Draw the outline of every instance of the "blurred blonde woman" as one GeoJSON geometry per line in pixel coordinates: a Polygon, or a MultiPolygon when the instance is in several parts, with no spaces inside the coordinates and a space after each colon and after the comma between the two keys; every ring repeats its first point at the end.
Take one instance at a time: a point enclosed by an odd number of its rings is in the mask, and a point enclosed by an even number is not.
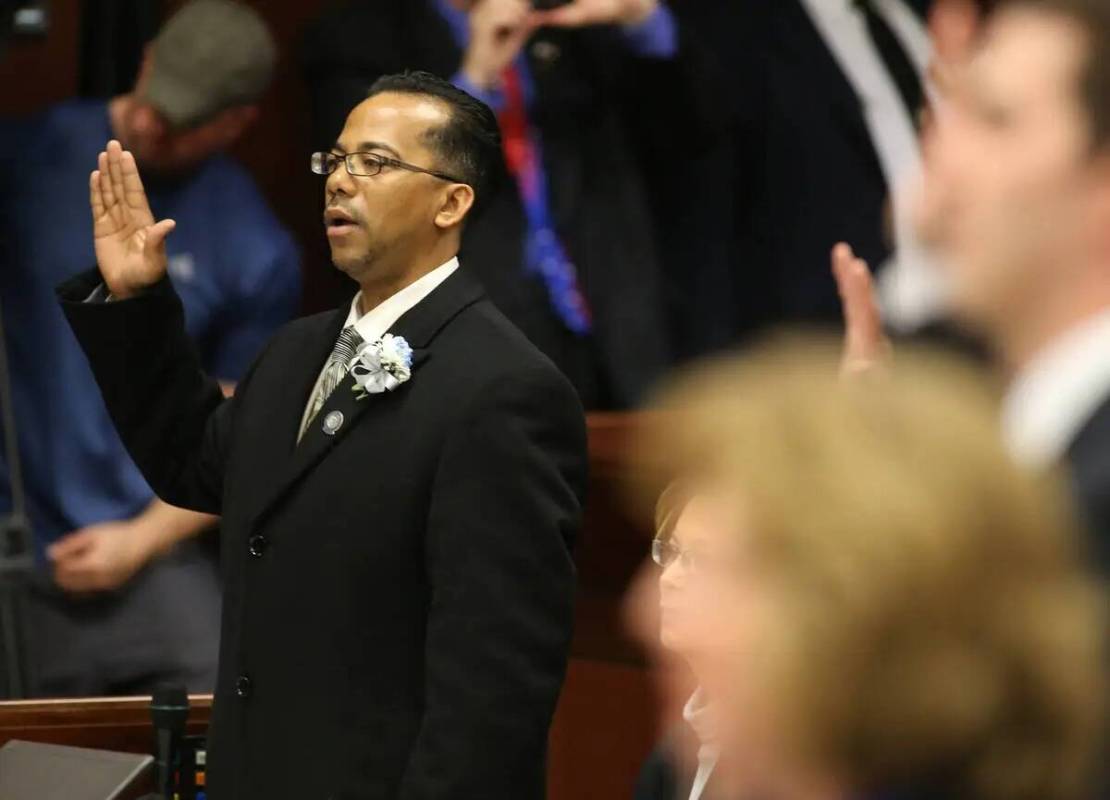
{"type": "Polygon", "coordinates": [[[771,344],[745,358],[718,361],[684,377],[663,396],[664,423],[645,436],[645,456],[664,455],[680,486],[663,497],[659,541],[663,645],[681,650],[702,685],[693,705],[712,709],[711,758],[698,760],[698,773],[713,772],[716,798],[764,800],[937,800],[1087,800],[1093,796],[1091,773],[1104,758],[1106,625],[1104,591],[1084,569],[1068,495],[1052,476],[1028,474],[1011,463],[998,439],[993,394],[963,367],[933,355],[904,351],[885,375],[847,384],[837,380],[838,346],[793,339],[771,344]]]}
{"type": "MultiPolygon", "coordinates": [[[[691,495],[689,487],[677,481],[666,488],[656,505],[655,534],[651,551],[653,561],[659,567],[657,592],[645,591],[633,601],[651,602],[657,597],[658,612],[637,626],[644,634],[658,630],[659,654],[669,665],[669,671],[659,664],[663,684],[660,688],[673,702],[687,689],[690,677],[696,687],[700,680],[697,670],[706,660],[698,647],[710,637],[695,634],[696,625],[701,621],[696,604],[691,601],[701,573],[717,566],[707,525],[711,509],[704,498],[691,495]]],[[[699,687],[688,692],[681,708],[682,726],[670,732],[667,740],[643,767],[634,792],[634,800],[713,800],[716,792],[714,773],[720,755],[715,712],[704,689],[699,687]]]]}

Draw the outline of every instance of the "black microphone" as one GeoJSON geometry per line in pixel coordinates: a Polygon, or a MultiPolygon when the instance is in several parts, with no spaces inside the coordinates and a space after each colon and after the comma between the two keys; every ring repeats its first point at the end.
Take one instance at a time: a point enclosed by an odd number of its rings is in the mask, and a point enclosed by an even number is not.
{"type": "Polygon", "coordinates": [[[175,789],[175,772],[189,709],[189,704],[186,689],[180,686],[167,686],[157,688],[153,695],[150,708],[155,735],[155,761],[157,776],[157,797],[172,800],[175,789]]]}

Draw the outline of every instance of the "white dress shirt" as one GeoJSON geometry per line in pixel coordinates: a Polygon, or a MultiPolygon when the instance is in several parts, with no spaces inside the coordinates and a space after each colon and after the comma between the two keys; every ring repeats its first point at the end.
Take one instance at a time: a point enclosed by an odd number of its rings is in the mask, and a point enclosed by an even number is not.
{"type": "MultiPolygon", "coordinates": [[[[417,305],[459,268],[458,258],[453,258],[399,291],[365,314],[360,313],[361,290],[354,296],[344,327],[354,326],[364,342],[373,342],[381,338],[398,319],[417,305]]],[[[301,423],[301,431],[306,426],[314,397],[321,386],[326,366],[326,359],[315,384],[307,399],[301,423]]]]}
{"type": "Polygon", "coordinates": [[[698,737],[700,744],[697,756],[698,767],[688,800],[700,800],[719,758],[720,750],[716,742],[715,731],[711,710],[705,697],[703,690],[699,688],[689,699],[683,709],[683,718],[691,727],[698,737]]]}
{"type": "Polygon", "coordinates": [[[1002,413],[1003,434],[1013,456],[1029,466],[1044,466],[1063,459],[1067,450],[1084,425],[1110,395],[1110,308],[1077,325],[1041,350],[1011,384],[1004,399],[1002,413]]]}
{"type": "MultiPolygon", "coordinates": [[[[885,317],[898,329],[913,329],[935,317],[943,305],[944,291],[940,273],[933,267],[917,236],[913,221],[913,204],[922,174],[921,154],[915,122],[868,31],[863,12],[850,0],[801,0],[805,8],[860,101],[866,125],[890,193],[893,214],[895,251],[887,265],[871,265],[879,270],[879,294],[885,317]]],[[[874,0],[874,9],[890,27],[917,70],[929,101],[936,102],[926,77],[932,51],[927,30],[912,10],[901,0],[874,0]]]]}

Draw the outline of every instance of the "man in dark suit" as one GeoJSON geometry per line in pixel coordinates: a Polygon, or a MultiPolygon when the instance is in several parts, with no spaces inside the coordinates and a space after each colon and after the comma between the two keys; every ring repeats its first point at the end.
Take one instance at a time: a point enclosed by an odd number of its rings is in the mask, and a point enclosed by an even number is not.
{"type": "Polygon", "coordinates": [[[359,0],[324,14],[310,30],[305,47],[305,66],[314,106],[314,135],[318,142],[330,142],[349,110],[378,76],[406,69],[424,69],[448,79],[489,103],[498,113],[506,141],[505,175],[480,216],[467,228],[462,252],[499,308],[571,378],[588,408],[624,408],[636,403],[669,363],[669,346],[659,287],[659,262],[655,226],[644,191],[644,176],[632,145],[646,139],[662,142],[652,169],[665,169],[701,146],[700,127],[709,116],[692,51],[666,7],[657,0],[580,0],[549,11],[534,10],[530,0],[359,0]]]}
{"type": "MultiPolygon", "coordinates": [[[[956,317],[988,342],[1009,382],[1002,409],[1002,432],[1016,458],[1035,467],[1063,463],[1072,475],[1080,507],[1091,531],[1092,558],[1110,572],[1110,95],[1098,88],[1110,85],[1110,0],[1006,0],[994,11],[975,59],[952,89],[928,166],[927,202],[923,216],[950,278],[952,310],[956,317]]],[[[849,359],[861,364],[873,363],[882,351],[866,266],[846,252],[837,273],[845,300],[849,359]]]]}
{"type": "Polygon", "coordinates": [[[865,259],[891,276],[884,309],[908,328],[930,319],[939,287],[930,279],[929,264],[916,245],[905,200],[918,172],[920,158],[917,121],[927,98],[925,72],[931,53],[922,0],[693,0],[676,5],[676,11],[714,55],[715,93],[729,119],[730,146],[720,148],[718,172],[699,184],[699,195],[730,206],[732,282],[703,292],[691,325],[720,325],[719,315],[728,313],[732,336],[744,341],[774,325],[796,322],[828,324],[839,320],[839,299],[827,270],[829,250],[836,241],[850,240],[865,259]]]}
{"type": "Polygon", "coordinates": [[[578,527],[585,480],[585,437],[582,410],[570,384],[492,305],[455,259],[463,226],[499,149],[496,121],[488,108],[442,80],[420,73],[383,78],[354,110],[331,150],[313,155],[313,170],[327,175],[325,223],[334,263],[361,286],[351,306],[294,322],[275,335],[229,401],[202,372],[181,328],[180,302],[165,279],[164,239],[175,223],[152,218],[132,157],[112,141],[90,180],[98,267],[59,289],[69,319],[89,358],[116,425],[135,460],[159,495],[174,504],[220,514],[225,591],[219,676],[209,742],[209,795],[216,800],[268,798],[542,798],[546,737],[564,672],[572,624],[574,572],[569,550],[578,527]]]}

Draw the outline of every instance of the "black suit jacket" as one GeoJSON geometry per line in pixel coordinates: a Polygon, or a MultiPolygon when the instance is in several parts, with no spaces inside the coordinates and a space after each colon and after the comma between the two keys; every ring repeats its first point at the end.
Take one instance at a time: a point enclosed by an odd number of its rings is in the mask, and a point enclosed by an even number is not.
{"type": "Polygon", "coordinates": [[[100,277],[93,271],[59,289],[68,319],[84,348],[124,442],[159,496],[172,504],[223,515],[221,559],[225,582],[220,668],[209,741],[209,775],[212,800],[397,798],[401,800],[543,797],[547,732],[564,674],[571,631],[574,577],[570,548],[579,524],[586,469],[584,416],[571,386],[488,301],[474,282],[459,270],[392,327],[416,349],[412,379],[394,391],[356,401],[351,376],[337,388],[298,445],[295,437],[309,393],[347,315],[347,308],[295,321],[274,336],[230,401],[202,373],[183,329],[180,303],[167,281],[137,298],[110,304],[81,304],[100,277]],[[345,418],[334,436],[321,423],[334,410],[345,418]]]}
{"type": "Polygon", "coordinates": [[[1104,576],[1110,576],[1110,397],[1108,397],[1081,429],[1069,447],[1065,460],[1072,477],[1080,511],[1087,526],[1090,545],[1089,552],[1104,576]]]}
{"type": "MultiPolygon", "coordinates": [[[[556,227],[573,260],[594,315],[594,336],[582,339],[568,332],[554,315],[542,282],[523,268],[524,213],[515,184],[505,176],[464,235],[463,254],[499,308],[571,378],[588,407],[626,407],[637,402],[669,363],[670,346],[662,313],[657,242],[635,143],[654,138],[673,161],[698,148],[702,130],[716,119],[710,105],[715,101],[698,81],[697,48],[685,47],[674,61],[633,58],[614,29],[589,29],[539,31],[526,48],[537,92],[531,119],[541,133],[551,206],[556,227]]],[[[314,109],[315,145],[328,148],[334,141],[349,111],[364,98],[372,82],[382,75],[420,68],[448,78],[458,71],[463,56],[449,28],[430,0],[359,0],[324,14],[308,33],[303,53],[314,109]]],[[[655,168],[673,166],[657,158],[655,168]]]]}
{"type": "MultiPolygon", "coordinates": [[[[771,325],[787,322],[840,323],[841,308],[830,268],[830,250],[837,241],[847,241],[877,269],[891,253],[888,218],[888,188],[865,120],[862,102],[800,0],[739,0],[722,4],[713,0],[696,0],[676,6],[715,56],[716,89],[730,117],[730,147],[716,158],[725,165],[713,183],[702,184],[699,197],[713,196],[732,207],[732,264],[731,309],[703,292],[715,314],[731,314],[734,335],[742,339],[771,325]]],[[[907,4],[922,13],[926,3],[916,0],[907,4]]]]}
{"type": "MultiPolygon", "coordinates": [[[[696,770],[686,770],[678,766],[673,743],[665,741],[651,753],[642,766],[633,791],[633,800],[688,800],[696,777],[696,770]]],[[[712,774],[701,796],[702,800],[726,800],[715,784],[714,775],[712,774]]]]}

